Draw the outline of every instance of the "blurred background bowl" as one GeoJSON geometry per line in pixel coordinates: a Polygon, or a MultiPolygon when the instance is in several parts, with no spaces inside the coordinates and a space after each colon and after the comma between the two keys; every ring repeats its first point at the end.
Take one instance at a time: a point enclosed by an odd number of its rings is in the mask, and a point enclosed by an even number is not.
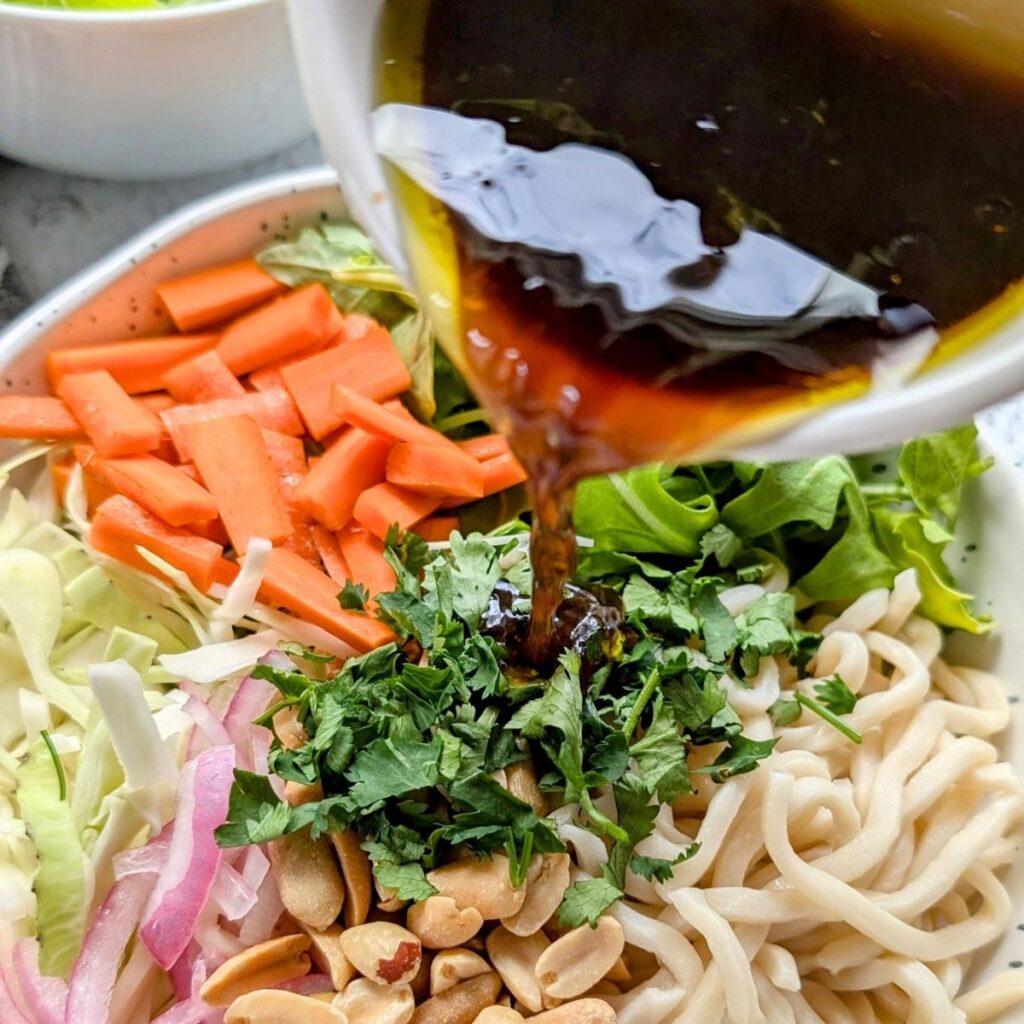
{"type": "Polygon", "coordinates": [[[0,154],[52,170],[92,177],[126,180],[171,178],[216,171],[272,154],[302,139],[312,130],[295,64],[283,0],[217,0],[192,6],[132,11],[78,11],[0,3],[0,154]]]}

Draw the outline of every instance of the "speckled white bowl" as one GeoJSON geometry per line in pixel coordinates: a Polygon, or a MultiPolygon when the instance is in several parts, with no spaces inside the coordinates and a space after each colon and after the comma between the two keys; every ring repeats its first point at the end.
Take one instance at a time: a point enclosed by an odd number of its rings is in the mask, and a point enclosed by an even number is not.
{"type": "MultiPolygon", "coordinates": [[[[164,330],[168,326],[156,303],[154,289],[160,281],[214,264],[244,257],[271,240],[321,219],[342,216],[347,209],[332,171],[326,168],[281,174],[228,190],[188,207],[148,229],[32,307],[0,335],[0,395],[6,391],[43,393],[46,389],[44,354],[54,348],[164,330]]],[[[1024,477],[994,436],[983,432],[982,447],[997,459],[994,468],[970,485],[959,530],[960,544],[949,560],[966,587],[979,595],[980,608],[994,615],[1001,627],[988,638],[956,637],[952,644],[958,660],[998,673],[1005,683],[1012,705],[1012,725],[1002,740],[1004,752],[1019,775],[1024,775],[1024,573],[1024,477]]],[[[1024,855],[1007,879],[1018,909],[1003,941],[976,958],[970,979],[978,981],[1007,966],[1024,965],[1024,855]]],[[[1020,1014],[1003,1018],[998,1024],[1020,1023],[1020,1014]]]]}
{"type": "Polygon", "coordinates": [[[135,11],[74,11],[0,3],[0,153],[40,167],[86,176],[115,179],[149,179],[179,177],[219,170],[274,153],[306,136],[312,129],[298,78],[283,0],[219,0],[197,6],[135,11]]]}

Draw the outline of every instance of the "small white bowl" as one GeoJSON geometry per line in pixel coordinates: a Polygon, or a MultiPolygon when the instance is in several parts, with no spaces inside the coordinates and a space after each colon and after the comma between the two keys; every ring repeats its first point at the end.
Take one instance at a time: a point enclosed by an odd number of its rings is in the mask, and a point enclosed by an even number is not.
{"type": "Polygon", "coordinates": [[[216,171],[276,152],[308,135],[311,124],[298,79],[283,0],[220,0],[193,6],[131,11],[76,11],[0,3],[0,154],[52,170],[101,178],[132,180],[179,177],[216,171]]]}

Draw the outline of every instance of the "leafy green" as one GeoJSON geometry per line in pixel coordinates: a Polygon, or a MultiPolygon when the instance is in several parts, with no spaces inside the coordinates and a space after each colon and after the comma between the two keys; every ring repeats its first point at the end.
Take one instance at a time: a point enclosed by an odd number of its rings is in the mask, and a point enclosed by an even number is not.
{"type": "Polygon", "coordinates": [[[694,769],[698,773],[710,775],[713,781],[721,783],[730,778],[753,771],[763,759],[770,756],[779,739],[754,740],[739,734],[730,739],[727,746],[710,766],[694,769]]]}
{"type": "Polygon", "coordinates": [[[626,473],[590,478],[578,487],[575,508],[575,522],[578,533],[593,540],[596,550],[637,553],[659,553],[693,556],[699,551],[701,537],[717,522],[718,515],[713,498],[688,485],[688,478],[674,476],[671,467],[655,463],[626,473]]]}
{"type": "Polygon", "coordinates": [[[858,699],[839,675],[835,675],[829,679],[816,684],[814,690],[823,705],[835,714],[839,715],[848,714],[853,711],[856,706],[858,699]]]}
{"type": "Polygon", "coordinates": [[[863,741],[859,733],[843,721],[841,717],[823,704],[808,696],[801,691],[795,691],[794,696],[795,702],[809,709],[857,745],[863,741]]]}
{"type": "Polygon", "coordinates": [[[369,594],[365,586],[348,579],[338,597],[339,604],[344,610],[364,612],[369,598],[369,594]]]}
{"type": "Polygon", "coordinates": [[[382,885],[395,892],[395,897],[401,900],[421,902],[436,894],[437,890],[427,880],[422,864],[410,862],[396,864],[385,861],[379,861],[374,864],[374,875],[382,885]]]}
{"type": "Polygon", "coordinates": [[[289,808],[275,793],[267,777],[239,769],[234,772],[235,781],[230,796],[227,821],[216,830],[215,837],[221,846],[231,847],[265,842],[285,834],[290,819],[289,808]]]}
{"type": "Polygon", "coordinates": [[[630,869],[633,873],[650,881],[665,882],[672,877],[672,868],[694,857],[702,845],[698,842],[694,842],[672,860],[635,855],[631,858],[630,869]]]}

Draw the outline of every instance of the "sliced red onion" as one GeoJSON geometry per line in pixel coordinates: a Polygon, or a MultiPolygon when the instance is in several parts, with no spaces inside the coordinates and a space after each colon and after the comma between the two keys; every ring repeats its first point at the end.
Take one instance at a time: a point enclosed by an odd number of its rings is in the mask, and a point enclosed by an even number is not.
{"type": "Polygon", "coordinates": [[[260,887],[257,902],[242,922],[239,932],[239,938],[245,948],[258,944],[270,938],[284,910],[284,906],[273,874],[268,874],[260,887]]]}
{"type": "Polygon", "coordinates": [[[117,880],[133,875],[144,874],[158,874],[163,868],[167,858],[172,825],[167,825],[160,835],[151,840],[146,845],[121,852],[114,859],[114,873],[117,880]]]}
{"type": "Polygon", "coordinates": [[[178,809],[171,837],[167,861],[145,909],[140,935],[156,962],[166,970],[178,960],[192,937],[199,915],[206,904],[222,860],[222,853],[214,838],[214,830],[226,821],[229,796],[236,759],[235,749],[232,745],[213,747],[186,764],[181,773],[178,797],[178,809]]]}
{"type": "Polygon", "coordinates": [[[197,997],[192,997],[184,1001],[177,1003],[154,1020],[152,1024],[221,1024],[224,1017],[224,1010],[212,1007],[197,997]]]}
{"type": "Polygon", "coordinates": [[[238,749],[242,763],[247,767],[251,767],[252,763],[251,744],[256,732],[265,731],[253,727],[253,721],[267,709],[277,692],[275,688],[268,682],[247,676],[242,681],[235,693],[222,722],[228,734],[238,749]]]}
{"type": "Polygon", "coordinates": [[[62,979],[42,976],[39,967],[39,945],[35,939],[23,938],[16,943],[12,952],[13,969],[26,1006],[39,1024],[63,1024],[69,988],[62,979]]]}
{"type": "Polygon", "coordinates": [[[210,746],[222,746],[231,744],[232,740],[222,722],[207,704],[195,697],[190,696],[182,708],[195,722],[198,728],[205,736],[210,746]]]}
{"type": "Polygon", "coordinates": [[[113,990],[110,1008],[110,1020],[114,1022],[136,1021],[141,1016],[144,1008],[147,1016],[152,999],[153,989],[159,971],[143,942],[136,942],[127,962],[120,972],[113,990]]]}
{"type": "Polygon", "coordinates": [[[240,870],[242,876],[248,886],[258,894],[270,868],[270,863],[260,846],[250,846],[245,848],[243,861],[240,870]]]}
{"type": "Polygon", "coordinates": [[[275,648],[270,650],[257,660],[257,664],[267,666],[277,671],[292,672],[296,671],[296,666],[288,654],[279,649],[275,648]]]}
{"type": "Polygon", "coordinates": [[[229,921],[237,921],[250,911],[257,901],[257,892],[249,885],[238,871],[227,863],[223,863],[218,872],[210,893],[210,899],[220,910],[224,918],[229,921]]]}
{"type": "Polygon", "coordinates": [[[208,971],[212,973],[226,960],[242,952],[245,947],[235,933],[222,926],[219,920],[219,909],[211,900],[200,916],[195,928],[194,937],[200,948],[202,957],[208,971]]]}
{"type": "Polygon", "coordinates": [[[285,791],[285,782],[280,776],[270,773],[269,766],[269,757],[271,741],[271,734],[268,730],[260,729],[253,729],[251,738],[253,770],[258,774],[267,776],[272,788],[279,798],[284,799],[285,791]]]}
{"type": "Polygon", "coordinates": [[[168,972],[176,997],[180,1001],[185,1001],[196,995],[208,976],[207,966],[202,956],[198,942],[193,940],[168,972]]]}
{"type": "Polygon", "coordinates": [[[100,907],[85,937],[82,949],[72,970],[64,1020],[65,1024],[91,1024],[108,1019],[112,993],[127,945],[138,924],[151,883],[151,877],[143,874],[127,876],[115,884],[100,907]]]}
{"type": "Polygon", "coordinates": [[[289,979],[280,983],[275,987],[302,995],[313,995],[325,992],[334,991],[334,986],[330,977],[326,974],[316,973],[289,979]]]}
{"type": "MultiPolygon", "coordinates": [[[[13,933],[0,921],[0,1009],[4,1009],[9,1003],[19,1015],[29,1020],[30,1024],[34,1024],[32,1011],[20,987],[13,959],[15,940],[13,933]]],[[[6,1024],[6,1016],[0,1016],[0,1020],[6,1024]]]]}
{"type": "Polygon", "coordinates": [[[0,974],[0,1019],[6,1024],[35,1024],[25,1017],[17,1006],[4,978],[0,974]]]}

